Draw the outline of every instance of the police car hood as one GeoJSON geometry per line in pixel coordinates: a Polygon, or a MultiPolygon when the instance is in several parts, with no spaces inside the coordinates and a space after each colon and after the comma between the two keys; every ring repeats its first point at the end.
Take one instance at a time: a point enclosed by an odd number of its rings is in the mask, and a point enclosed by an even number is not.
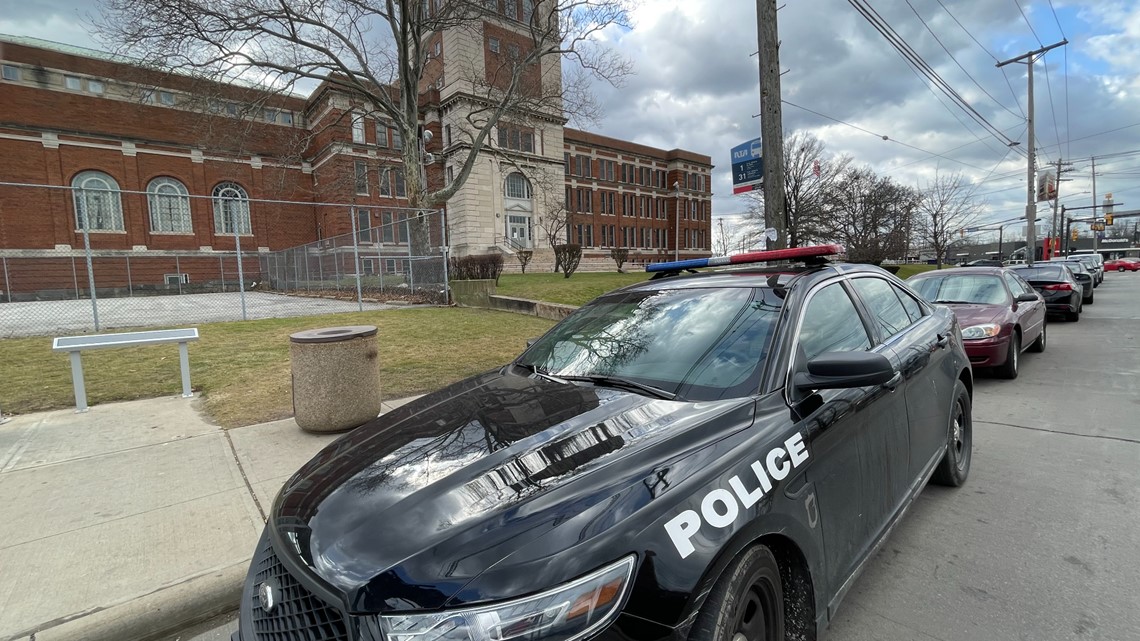
{"type": "Polygon", "coordinates": [[[635,484],[685,439],[673,438],[717,415],[751,403],[747,400],[695,403],[661,400],[614,389],[557,382],[502,371],[470,378],[384,415],[328,446],[286,483],[275,502],[271,520],[279,555],[292,553],[319,578],[343,594],[347,608],[359,612],[423,609],[513,596],[566,580],[613,558],[588,559],[589,540],[615,526],[632,508],[615,507],[614,497],[635,484]],[[517,577],[521,584],[478,585],[476,578],[493,566],[495,576],[517,577]],[[571,547],[582,553],[564,554],[571,547]]]}

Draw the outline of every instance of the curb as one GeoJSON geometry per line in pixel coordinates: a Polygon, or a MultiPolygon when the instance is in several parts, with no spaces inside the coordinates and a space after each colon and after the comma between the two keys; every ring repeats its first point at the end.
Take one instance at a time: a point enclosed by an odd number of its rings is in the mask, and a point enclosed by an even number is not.
{"type": "Polygon", "coordinates": [[[128,601],[36,632],[30,637],[38,641],[148,641],[174,635],[186,628],[237,609],[249,563],[242,561],[128,601]]]}

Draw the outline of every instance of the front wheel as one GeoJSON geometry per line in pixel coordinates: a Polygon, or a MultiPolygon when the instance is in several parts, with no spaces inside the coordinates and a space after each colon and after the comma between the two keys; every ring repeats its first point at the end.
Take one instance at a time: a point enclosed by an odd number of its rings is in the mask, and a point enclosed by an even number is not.
{"type": "Polygon", "coordinates": [[[733,561],[710,593],[689,635],[690,641],[784,641],[785,637],[783,591],[779,568],[771,551],[763,545],[757,545],[744,551],[733,561]]]}
{"type": "Polygon", "coordinates": [[[1010,379],[1016,379],[1019,372],[1019,358],[1021,350],[1021,345],[1020,336],[1017,332],[1013,332],[1010,338],[1009,349],[1005,363],[997,368],[997,373],[1001,378],[1010,379]]]}
{"type": "Polygon", "coordinates": [[[935,484],[956,487],[963,485],[968,478],[972,454],[972,406],[970,396],[961,380],[955,382],[954,402],[949,419],[946,453],[936,469],[932,479],[935,484]]]}

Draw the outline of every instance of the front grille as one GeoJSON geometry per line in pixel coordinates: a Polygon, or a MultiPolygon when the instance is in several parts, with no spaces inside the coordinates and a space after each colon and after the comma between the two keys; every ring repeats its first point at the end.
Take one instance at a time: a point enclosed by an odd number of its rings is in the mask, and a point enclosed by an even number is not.
{"type": "Polygon", "coordinates": [[[292,577],[278,559],[267,536],[254,561],[256,569],[250,605],[254,641],[349,641],[344,614],[339,609],[316,597],[292,577]],[[260,587],[267,582],[274,586],[278,601],[269,614],[263,609],[260,594],[260,587]]]}

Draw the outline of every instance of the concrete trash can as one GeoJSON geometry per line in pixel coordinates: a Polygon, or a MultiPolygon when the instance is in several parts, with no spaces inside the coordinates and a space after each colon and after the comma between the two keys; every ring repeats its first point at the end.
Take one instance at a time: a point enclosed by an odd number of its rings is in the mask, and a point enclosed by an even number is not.
{"type": "Polygon", "coordinates": [[[311,432],[337,432],[357,427],[379,415],[381,408],[377,330],[376,326],[346,326],[301,331],[290,336],[293,404],[295,421],[304,430],[311,432]]]}

